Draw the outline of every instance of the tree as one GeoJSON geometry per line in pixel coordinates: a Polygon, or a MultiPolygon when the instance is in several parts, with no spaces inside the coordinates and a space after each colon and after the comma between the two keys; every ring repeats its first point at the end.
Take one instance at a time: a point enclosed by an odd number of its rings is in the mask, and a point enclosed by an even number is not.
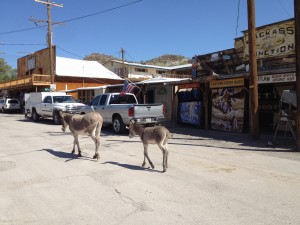
{"type": "Polygon", "coordinates": [[[17,71],[16,69],[12,69],[5,61],[3,58],[0,58],[0,82],[1,82],[17,78],[17,71]]]}

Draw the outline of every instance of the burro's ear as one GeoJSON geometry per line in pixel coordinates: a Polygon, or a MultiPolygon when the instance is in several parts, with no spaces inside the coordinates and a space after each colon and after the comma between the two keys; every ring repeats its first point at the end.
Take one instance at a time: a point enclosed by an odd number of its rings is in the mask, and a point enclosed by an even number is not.
{"type": "Polygon", "coordinates": [[[129,129],[128,125],[127,127],[126,125],[126,129],[129,129]]]}
{"type": "Polygon", "coordinates": [[[62,111],[59,111],[59,114],[62,118],[64,114],[62,111]]]}

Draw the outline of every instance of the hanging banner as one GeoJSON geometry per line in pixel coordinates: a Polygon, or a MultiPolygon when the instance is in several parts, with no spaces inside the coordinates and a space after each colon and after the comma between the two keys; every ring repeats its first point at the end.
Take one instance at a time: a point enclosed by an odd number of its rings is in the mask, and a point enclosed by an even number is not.
{"type": "MultiPolygon", "coordinates": [[[[282,23],[275,24],[261,28],[256,28],[256,57],[259,59],[278,56],[282,56],[290,54],[295,54],[295,33],[294,20],[290,21],[286,21],[282,23]]],[[[244,60],[248,60],[249,58],[248,32],[244,32],[244,60]]]]}
{"type": "Polygon", "coordinates": [[[226,88],[212,89],[212,111],[211,124],[211,128],[216,130],[234,132],[242,132],[244,123],[244,105],[245,91],[243,87],[224,87],[226,88]]]}

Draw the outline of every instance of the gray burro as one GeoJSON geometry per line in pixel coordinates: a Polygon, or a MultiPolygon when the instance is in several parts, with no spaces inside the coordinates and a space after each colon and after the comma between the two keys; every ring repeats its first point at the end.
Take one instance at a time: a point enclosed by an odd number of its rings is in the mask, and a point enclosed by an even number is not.
{"type": "Polygon", "coordinates": [[[154,166],[148,155],[148,144],[157,144],[160,149],[162,150],[163,156],[163,172],[167,172],[166,171],[168,167],[168,150],[167,146],[168,142],[168,139],[172,137],[169,131],[166,127],[163,126],[145,127],[142,126],[133,121],[130,121],[130,124],[128,128],[129,130],[129,137],[131,138],[137,135],[139,136],[143,143],[144,149],[144,160],[142,166],[144,167],[146,163],[145,159],[147,158],[148,161],[152,169],[154,169],[154,166]]]}

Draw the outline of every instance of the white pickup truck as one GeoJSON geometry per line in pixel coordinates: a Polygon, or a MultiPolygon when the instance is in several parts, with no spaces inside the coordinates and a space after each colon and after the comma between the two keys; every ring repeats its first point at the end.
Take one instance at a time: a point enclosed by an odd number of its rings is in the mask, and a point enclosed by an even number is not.
{"type": "Polygon", "coordinates": [[[123,133],[126,129],[126,125],[129,125],[130,120],[132,119],[142,124],[149,125],[153,125],[158,123],[164,120],[165,109],[163,104],[139,104],[134,94],[128,93],[124,94],[116,93],[105,93],[94,97],[89,105],[80,109],[77,113],[84,114],[93,110],[97,112],[103,117],[104,125],[112,125],[115,133],[123,133]]]}
{"type": "Polygon", "coordinates": [[[61,124],[61,119],[59,113],[59,111],[74,113],[86,105],[77,102],[73,96],[68,95],[64,92],[33,92],[25,95],[25,116],[26,118],[30,116],[34,121],[38,121],[41,117],[44,118],[52,118],[55,124],[61,124]]]}

